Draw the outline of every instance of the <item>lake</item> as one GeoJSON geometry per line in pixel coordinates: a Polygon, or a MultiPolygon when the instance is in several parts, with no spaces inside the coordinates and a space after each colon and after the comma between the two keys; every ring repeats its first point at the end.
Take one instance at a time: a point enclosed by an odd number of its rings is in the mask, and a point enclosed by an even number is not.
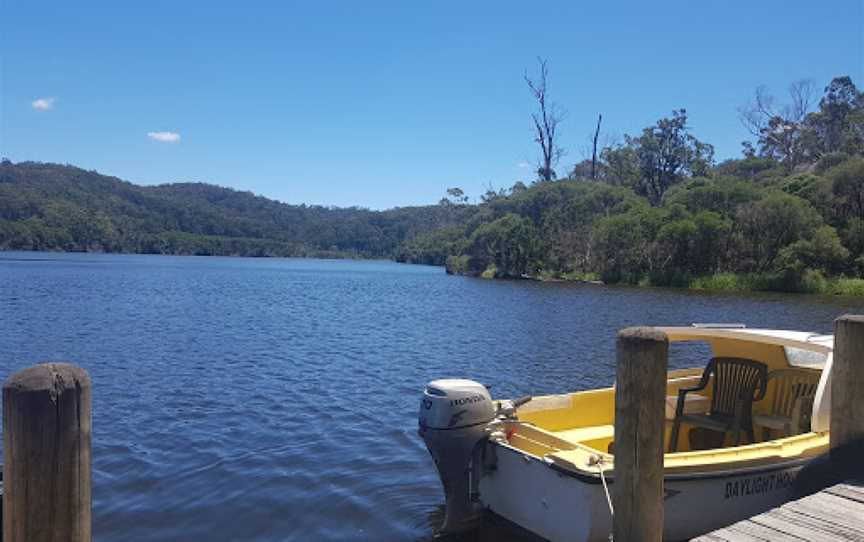
{"type": "MultiPolygon", "coordinates": [[[[628,325],[739,322],[755,327],[775,327],[830,332],[833,318],[845,312],[864,312],[864,299],[772,294],[727,295],[554,283],[495,281],[449,276],[440,268],[369,261],[21,253],[0,253],[0,375],[4,378],[21,368],[46,360],[67,360],[88,369],[93,381],[93,478],[94,539],[99,540],[427,540],[440,519],[443,496],[434,466],[415,430],[417,411],[424,384],[433,378],[463,376],[488,384],[499,398],[612,385],[615,331],[628,325]]],[[[479,535],[516,537],[520,534],[492,520],[479,535]]],[[[708,360],[677,356],[671,365],[702,365],[708,360]]]]}

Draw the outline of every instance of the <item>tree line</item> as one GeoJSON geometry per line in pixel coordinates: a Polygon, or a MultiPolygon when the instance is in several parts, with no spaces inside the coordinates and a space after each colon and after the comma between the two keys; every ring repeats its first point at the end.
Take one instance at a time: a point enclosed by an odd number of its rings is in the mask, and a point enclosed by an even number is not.
{"type": "Polygon", "coordinates": [[[529,186],[519,182],[508,190],[489,190],[475,207],[448,197],[441,205],[472,207],[467,221],[422,234],[404,243],[396,256],[401,260],[447,265],[448,272],[493,277],[527,277],[599,279],[611,283],[630,283],[728,289],[750,289],[864,294],[864,172],[864,95],[847,76],[835,77],[816,102],[811,82],[792,83],[787,103],[780,103],[759,87],[752,102],[738,110],[742,122],[755,137],[744,143],[742,157],[716,163],[713,146],[700,140],[690,131],[686,109],[680,109],[620,142],[596,149],[601,119],[594,133],[592,157],[576,164],[565,178],[556,178],[554,170],[562,153],[555,136],[563,116],[550,106],[547,64],[541,60],[538,81],[525,77],[538,108],[532,119],[539,157],[536,180],[529,186]]]}
{"type": "Polygon", "coordinates": [[[68,165],[3,160],[0,164],[0,250],[46,250],[194,255],[297,256],[371,258],[390,258],[405,240],[418,234],[462,222],[466,208],[434,205],[377,211],[359,208],[340,208],[285,204],[249,193],[202,183],[180,183],[155,186],[141,186],[68,165]]]}
{"type": "Polygon", "coordinates": [[[450,188],[439,204],[382,211],[285,204],[248,193],[201,183],[183,183],[144,187],[65,164],[0,162],[0,250],[51,250],[213,255],[390,258],[404,262],[445,265],[449,272],[491,277],[601,280],[606,282],[730,289],[757,289],[864,294],[864,95],[847,76],[833,78],[819,96],[808,81],[791,84],[787,100],[778,100],[761,87],[737,113],[754,138],[744,143],[741,157],[717,163],[712,146],[691,132],[686,109],[677,109],[636,134],[625,136],[619,141],[599,146],[602,115],[593,129],[591,156],[575,164],[565,176],[556,172],[564,152],[559,142],[563,111],[550,99],[549,68],[541,59],[538,76],[524,78],[537,109],[531,119],[538,155],[535,179],[504,189],[488,189],[474,205],[461,188],[450,188]]]}

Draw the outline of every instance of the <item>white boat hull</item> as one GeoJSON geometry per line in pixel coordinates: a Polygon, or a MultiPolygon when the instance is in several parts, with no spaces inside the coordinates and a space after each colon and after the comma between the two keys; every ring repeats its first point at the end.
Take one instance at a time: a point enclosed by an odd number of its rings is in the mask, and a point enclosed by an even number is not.
{"type": "MultiPolygon", "coordinates": [[[[484,472],[479,481],[480,501],[491,511],[552,542],[607,541],[611,532],[612,522],[605,491],[599,477],[588,477],[561,470],[544,461],[504,444],[491,443],[497,460],[494,470],[484,472]]],[[[664,540],[685,540],[752,516],[786,502],[794,497],[793,484],[804,464],[801,460],[767,467],[718,473],[670,476],[664,482],[665,499],[664,540]]],[[[607,475],[610,492],[614,490],[613,480],[607,475]]]]}

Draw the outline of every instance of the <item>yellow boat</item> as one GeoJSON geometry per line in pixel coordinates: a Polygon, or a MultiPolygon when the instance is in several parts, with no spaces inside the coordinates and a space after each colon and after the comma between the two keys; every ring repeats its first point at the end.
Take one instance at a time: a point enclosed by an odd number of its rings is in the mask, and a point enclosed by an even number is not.
{"type": "MultiPolygon", "coordinates": [[[[446,508],[443,532],[470,529],[487,509],[552,542],[608,540],[612,524],[610,492],[614,484],[614,387],[516,400],[493,401],[485,387],[468,379],[435,380],[427,385],[420,408],[419,431],[436,463],[445,490],[446,508]]],[[[695,368],[668,372],[665,448],[675,450],[664,455],[665,522],[663,539],[683,541],[780,505],[794,496],[793,484],[804,464],[827,452],[833,336],[797,331],[753,329],[716,325],[658,328],[668,335],[673,353],[677,343],[701,342],[711,349],[710,357],[753,360],[764,366],[767,377],[756,394],[748,420],[755,426],[754,441],[735,442],[734,434],[700,429],[684,421],[674,447],[670,442],[676,415],[699,413],[710,415],[717,374],[705,379],[710,384],[678,401],[679,390],[698,386],[708,359],[695,368]]]]}

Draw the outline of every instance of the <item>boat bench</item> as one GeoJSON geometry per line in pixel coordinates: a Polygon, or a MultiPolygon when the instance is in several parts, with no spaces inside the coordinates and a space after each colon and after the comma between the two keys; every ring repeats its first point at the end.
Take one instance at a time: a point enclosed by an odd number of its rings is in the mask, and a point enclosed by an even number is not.
{"type": "Polygon", "coordinates": [[[583,427],[563,430],[554,432],[555,436],[572,443],[578,443],[598,449],[602,451],[606,451],[607,446],[614,438],[614,423],[607,425],[583,427]]]}

